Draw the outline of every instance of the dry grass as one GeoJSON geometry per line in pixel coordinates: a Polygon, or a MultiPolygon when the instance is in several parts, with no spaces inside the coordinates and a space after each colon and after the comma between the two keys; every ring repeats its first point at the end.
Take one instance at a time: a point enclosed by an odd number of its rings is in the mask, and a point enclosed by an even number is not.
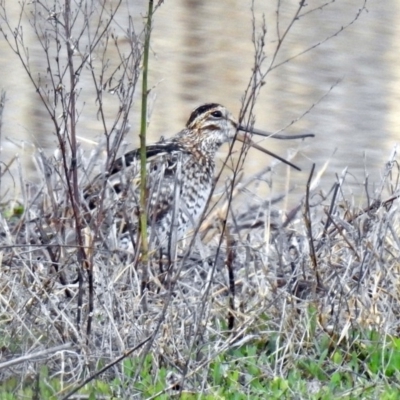
{"type": "MultiPolygon", "coordinates": [[[[22,65],[53,124],[58,141],[58,156],[48,159],[38,149],[36,156],[37,184],[28,183],[22,168],[12,177],[21,190],[21,197],[7,202],[3,198],[0,217],[0,384],[15,379],[14,392],[33,382],[37,394],[30,398],[71,398],[72,391],[96,376],[114,390],[113,395],[121,398],[154,398],[166,392],[168,387],[219,398],[214,390],[221,384],[218,376],[227,375],[227,366],[241,371],[237,380],[239,393],[244,388],[245,398],[258,398],[250,391],[251,382],[258,381],[265,387],[277,377],[284,379],[301,366],[304,356],[319,362],[322,340],[328,339],[329,363],[323,365],[327,369],[344,370],[334,351],[344,344],[344,358],[351,358],[350,347],[355,335],[376,331],[385,342],[388,336],[398,334],[398,264],[400,243],[397,205],[399,175],[395,152],[385,167],[382,182],[374,193],[368,193],[356,203],[346,189],[346,175],[339,178],[332,191],[325,195],[311,179],[303,197],[286,215],[274,208],[280,199],[267,199],[259,188],[273,178],[268,168],[251,177],[244,177],[232,165],[243,165],[242,154],[237,162],[229,165],[233,170],[226,182],[221,181],[199,232],[182,243],[173,243],[169,257],[160,257],[152,242],[154,252],[148,264],[142,262],[136,245],[120,248],[121,231],[116,216],[132,215],[133,202],[108,197],[105,183],[102,190],[103,198],[91,213],[83,194],[96,170],[102,172],[113,162],[129,127],[128,118],[134,100],[135,88],[142,70],[143,27],[133,27],[131,14],[122,30],[113,25],[122,1],[116,1],[112,9],[108,2],[87,1],[72,8],[71,2],[21,2],[20,16],[13,22],[5,2],[0,2],[0,31],[22,65]],[[96,96],[89,100],[99,105],[96,115],[103,123],[103,144],[89,156],[82,153],[77,141],[78,101],[85,102],[79,81],[82,74],[89,74],[96,96]],[[23,34],[27,31],[22,18],[29,9],[28,22],[35,32],[45,64],[39,75],[30,68],[28,47],[23,34]],[[106,89],[116,95],[118,111],[109,127],[102,95],[106,89]],[[40,375],[40,366],[47,366],[48,375],[40,375]],[[101,154],[108,154],[104,162],[98,162],[101,154]],[[118,57],[109,55],[113,45],[118,57]],[[153,384],[152,395],[145,390],[153,384]],[[48,397],[43,397],[46,390],[52,388],[48,397]],[[248,370],[242,366],[252,360],[248,370]],[[157,380],[165,380],[160,388],[157,380]]],[[[351,21],[293,56],[280,58],[280,52],[293,25],[304,21],[308,27],[307,15],[327,9],[334,1],[329,1],[306,10],[307,3],[302,0],[287,24],[280,19],[283,3],[276,2],[276,38],[268,36],[264,17],[257,21],[252,3],[254,69],[244,96],[239,121],[250,126],[257,96],[271,71],[313,50],[345,31],[367,10],[364,0],[351,21]],[[271,54],[264,45],[272,42],[275,48],[271,54]]],[[[306,393],[318,392],[324,380],[305,373],[306,393]]],[[[351,390],[356,391],[360,372],[355,367],[351,390]]],[[[314,106],[288,124],[289,127],[309,112],[314,106]]],[[[0,130],[4,96],[0,100],[0,130]]],[[[131,240],[137,232],[130,226],[131,240]]],[[[142,116],[142,126],[146,125],[146,113],[142,116]]],[[[272,398],[261,391],[260,398],[272,398]]],[[[234,389],[234,378],[227,382],[234,389]]]]}
{"type": "MultiPolygon", "coordinates": [[[[379,190],[369,199],[364,199],[365,209],[357,208],[345,193],[346,177],[342,177],[327,196],[314,187],[283,222],[271,208],[272,202],[257,202],[252,189],[244,190],[245,183],[238,182],[227,228],[221,238],[225,205],[222,198],[213,210],[213,223],[208,219],[193,246],[189,246],[190,239],[179,245],[176,261],[171,264],[155,255],[147,269],[136,256],[117,249],[118,231],[113,224],[95,225],[91,219],[85,228],[86,252],[94,279],[93,289],[89,284],[90,274],[79,264],[76,245],[68,245],[68,236],[75,221],[66,208],[68,190],[57,163],[37,157],[41,181],[24,194],[19,207],[10,202],[2,209],[1,226],[0,313],[1,363],[48,349],[40,358],[16,360],[12,368],[0,363],[0,381],[14,375],[24,379],[35,376],[36,365],[47,365],[52,375],[60,378],[64,385],[81,380],[150,337],[149,341],[131,353],[141,361],[150,352],[155,373],[161,366],[185,376],[186,388],[208,387],[204,372],[219,354],[247,343],[262,343],[266,346],[278,337],[272,356],[275,362],[263,366],[266,376],[285,376],[300,355],[316,351],[310,345],[311,337],[328,334],[337,347],[355,331],[375,330],[385,335],[396,335],[399,331],[399,216],[397,201],[399,172],[394,153],[385,168],[379,190]],[[150,277],[144,290],[142,279],[145,267],[150,277]],[[82,299],[80,323],[77,323],[79,295],[82,299]],[[94,299],[92,315],[89,315],[91,290],[94,299]],[[67,349],[51,349],[66,343],[72,343],[67,349]]],[[[101,378],[124,376],[120,362],[102,374],[101,378]]],[[[85,165],[81,159],[83,171],[92,169],[92,158],[85,165]]],[[[109,206],[104,213],[113,213],[117,211],[109,206]]],[[[88,182],[83,178],[82,187],[88,182]]]]}

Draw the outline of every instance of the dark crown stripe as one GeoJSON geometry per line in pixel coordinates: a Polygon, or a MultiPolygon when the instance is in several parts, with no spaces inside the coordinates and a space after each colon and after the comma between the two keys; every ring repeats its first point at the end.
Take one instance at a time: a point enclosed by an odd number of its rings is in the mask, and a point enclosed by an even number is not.
{"type": "Polygon", "coordinates": [[[216,103],[207,103],[209,104],[205,104],[195,109],[191,114],[189,119],[187,123],[187,126],[191,125],[191,123],[201,115],[212,109],[217,108],[215,107],[220,107],[220,105],[216,103]]]}

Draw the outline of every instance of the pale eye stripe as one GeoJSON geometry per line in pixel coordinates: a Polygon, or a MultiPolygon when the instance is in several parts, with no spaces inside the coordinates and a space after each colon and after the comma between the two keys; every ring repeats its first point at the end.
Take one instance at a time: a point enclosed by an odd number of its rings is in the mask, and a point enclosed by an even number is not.
{"type": "Polygon", "coordinates": [[[213,123],[209,123],[211,124],[207,124],[201,127],[202,130],[217,131],[221,130],[221,127],[213,123]]]}

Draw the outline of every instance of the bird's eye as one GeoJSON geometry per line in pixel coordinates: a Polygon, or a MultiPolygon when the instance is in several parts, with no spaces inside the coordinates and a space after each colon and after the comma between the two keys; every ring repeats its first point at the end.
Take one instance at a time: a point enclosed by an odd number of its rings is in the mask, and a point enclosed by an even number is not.
{"type": "Polygon", "coordinates": [[[216,118],[222,118],[223,116],[221,111],[215,111],[211,113],[212,116],[216,118]]]}

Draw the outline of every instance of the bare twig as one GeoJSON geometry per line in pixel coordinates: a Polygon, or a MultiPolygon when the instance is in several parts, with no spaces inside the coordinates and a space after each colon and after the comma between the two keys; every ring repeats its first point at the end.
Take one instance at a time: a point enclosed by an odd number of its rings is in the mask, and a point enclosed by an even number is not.
{"type": "Polygon", "coordinates": [[[40,358],[44,358],[57,352],[58,352],[71,349],[74,345],[71,343],[67,343],[62,345],[52,347],[48,349],[40,351],[19,357],[2,363],[0,363],[0,370],[4,368],[9,368],[18,364],[35,359],[40,358]]]}
{"type": "Polygon", "coordinates": [[[317,283],[317,287],[322,288],[321,281],[318,269],[317,259],[314,244],[314,240],[312,231],[311,220],[309,198],[310,200],[310,187],[315,167],[315,164],[313,164],[307,183],[307,187],[306,192],[304,210],[304,218],[305,224],[307,231],[307,235],[310,251],[310,256],[313,268],[317,283]]]}

